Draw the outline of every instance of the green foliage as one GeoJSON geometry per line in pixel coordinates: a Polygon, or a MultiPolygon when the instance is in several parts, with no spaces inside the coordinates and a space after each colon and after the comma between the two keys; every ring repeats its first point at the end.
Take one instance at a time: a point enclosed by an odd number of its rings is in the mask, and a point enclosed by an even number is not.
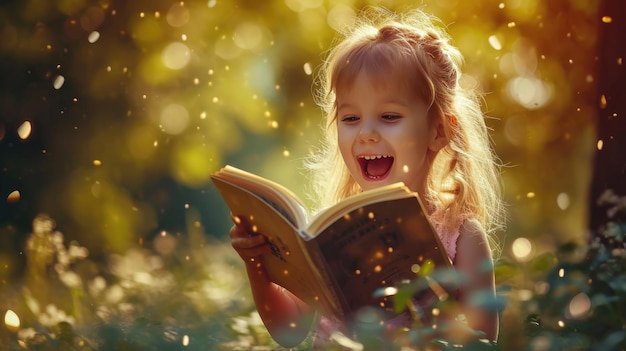
{"type": "MultiPolygon", "coordinates": [[[[12,321],[7,307],[4,326],[0,331],[1,350],[186,350],[281,350],[269,336],[252,305],[242,264],[228,243],[208,241],[197,231],[184,236],[163,233],[150,242],[121,254],[112,254],[101,264],[91,260],[87,251],[76,242],[66,243],[62,234],[54,229],[54,222],[48,216],[38,216],[34,222],[34,231],[26,242],[29,269],[23,283],[0,291],[0,297],[19,318],[19,322],[12,321]]],[[[626,347],[626,264],[625,236],[626,199],[607,192],[600,203],[607,208],[608,218],[589,245],[565,244],[554,253],[539,254],[527,261],[500,260],[495,268],[499,283],[497,300],[480,298],[479,305],[503,312],[514,309],[522,319],[516,340],[504,339],[498,344],[487,342],[482,333],[472,330],[462,316],[443,318],[454,314],[455,302],[445,294],[437,295],[438,284],[452,286],[462,278],[449,271],[429,270],[410,283],[398,287],[394,302],[425,318],[418,319],[408,328],[390,331],[378,322],[377,310],[361,310],[352,325],[353,335],[338,339],[329,349],[388,350],[498,350],[517,345],[524,349],[561,350],[619,350],[626,347]],[[422,306],[412,306],[412,296],[418,291],[433,291],[427,310],[422,306]]],[[[516,326],[504,317],[501,329],[506,336],[516,326]]],[[[311,339],[295,349],[309,349],[311,339]]]]}
{"type": "Polygon", "coordinates": [[[534,295],[532,300],[538,312],[527,319],[531,339],[529,343],[540,342],[547,346],[546,350],[623,350],[626,346],[626,258],[625,236],[626,232],[626,196],[620,197],[607,190],[597,204],[607,208],[607,222],[598,229],[589,245],[582,247],[571,244],[562,246],[557,254],[558,260],[545,277],[546,289],[534,295]],[[580,257],[579,252],[585,253],[580,257]]]}

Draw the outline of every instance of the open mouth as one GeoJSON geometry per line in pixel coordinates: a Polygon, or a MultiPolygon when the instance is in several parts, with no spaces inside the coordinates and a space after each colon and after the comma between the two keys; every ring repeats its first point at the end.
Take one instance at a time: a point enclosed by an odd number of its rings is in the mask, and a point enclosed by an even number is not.
{"type": "Polygon", "coordinates": [[[394,161],[394,157],[387,155],[368,155],[366,156],[360,156],[357,158],[359,163],[361,167],[362,173],[365,178],[373,180],[378,180],[386,177],[390,171],[392,165],[394,161]]]}

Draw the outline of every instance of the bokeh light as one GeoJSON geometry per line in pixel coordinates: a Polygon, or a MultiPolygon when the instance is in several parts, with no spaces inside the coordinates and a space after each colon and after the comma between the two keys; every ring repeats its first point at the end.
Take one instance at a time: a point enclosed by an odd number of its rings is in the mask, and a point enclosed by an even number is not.
{"type": "Polygon", "coordinates": [[[233,41],[239,48],[253,51],[259,49],[264,39],[263,33],[265,29],[252,22],[245,22],[238,25],[235,29],[233,35],[233,41]]]}
{"type": "Polygon", "coordinates": [[[185,106],[178,104],[173,103],[168,105],[164,107],[161,113],[160,120],[160,125],[162,129],[165,133],[174,135],[182,133],[187,127],[189,123],[189,114],[185,106]]]}
{"type": "Polygon", "coordinates": [[[510,97],[522,106],[529,109],[537,109],[543,107],[550,100],[552,93],[552,88],[539,79],[538,78],[524,77],[516,77],[507,82],[507,91],[510,97]]]}
{"type": "Polygon", "coordinates": [[[587,294],[581,292],[573,297],[568,306],[567,312],[570,317],[575,319],[579,319],[584,317],[590,312],[591,308],[591,301],[587,294]]]}
{"type": "Polygon", "coordinates": [[[4,322],[7,327],[12,330],[15,330],[19,329],[20,325],[20,320],[18,315],[13,311],[9,309],[9,310],[6,311],[4,319],[4,322]]]}
{"type": "Polygon", "coordinates": [[[30,121],[26,120],[21,124],[17,130],[18,135],[20,139],[25,140],[29,138],[32,132],[32,124],[30,121]]]}
{"type": "Polygon", "coordinates": [[[189,62],[191,58],[191,51],[188,46],[183,43],[179,42],[174,42],[167,45],[163,50],[162,55],[162,59],[163,63],[166,67],[174,70],[178,70],[184,68],[189,62]]]}
{"type": "Polygon", "coordinates": [[[515,258],[520,261],[524,262],[529,260],[533,252],[533,246],[531,241],[526,238],[522,237],[515,239],[512,245],[512,252],[515,258]]]}

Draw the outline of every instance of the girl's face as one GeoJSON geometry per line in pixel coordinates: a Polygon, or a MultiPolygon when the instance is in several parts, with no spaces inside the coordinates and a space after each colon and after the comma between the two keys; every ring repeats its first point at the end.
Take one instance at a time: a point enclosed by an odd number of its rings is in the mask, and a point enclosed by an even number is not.
{"type": "Polygon", "coordinates": [[[435,155],[447,142],[440,119],[429,121],[427,106],[420,99],[416,99],[403,85],[389,79],[384,82],[377,81],[366,74],[359,74],[354,81],[337,91],[337,104],[338,144],[344,161],[351,175],[364,191],[396,182],[402,181],[413,191],[423,194],[428,170],[435,155]]]}

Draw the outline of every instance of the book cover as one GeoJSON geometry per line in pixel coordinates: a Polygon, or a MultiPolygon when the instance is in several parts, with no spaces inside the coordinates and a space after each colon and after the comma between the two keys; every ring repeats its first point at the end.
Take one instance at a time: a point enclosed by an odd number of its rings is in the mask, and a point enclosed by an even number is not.
{"type": "Polygon", "coordinates": [[[443,268],[451,266],[450,262],[437,234],[428,220],[418,196],[400,183],[365,192],[340,202],[311,218],[306,212],[301,202],[292,192],[278,184],[250,173],[229,166],[211,176],[213,181],[233,214],[243,219],[249,230],[267,236],[272,252],[259,258],[259,262],[265,269],[273,282],[289,290],[304,301],[317,307],[325,314],[345,318],[364,306],[388,307],[384,299],[374,297],[374,293],[382,288],[389,287],[414,279],[421,266],[426,264],[443,268]]]}

